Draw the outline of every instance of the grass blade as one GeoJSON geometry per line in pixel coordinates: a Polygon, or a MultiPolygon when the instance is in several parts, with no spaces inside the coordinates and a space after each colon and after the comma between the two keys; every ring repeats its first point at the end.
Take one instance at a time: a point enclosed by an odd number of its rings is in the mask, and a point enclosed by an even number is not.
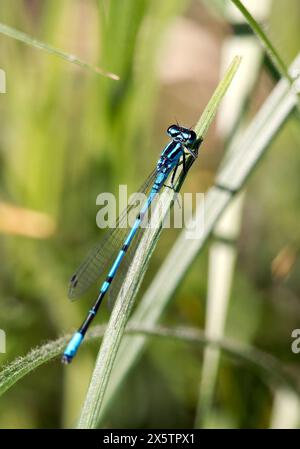
{"type": "Polygon", "coordinates": [[[90,64],[82,60],[76,56],[65,52],[54,47],[48,44],[34,38],[14,28],[0,22],[0,33],[24,43],[35,48],[45,51],[50,54],[60,57],[62,59],[77,65],[83,68],[91,71],[98,74],[109,78],[113,80],[119,80],[119,76],[113,73],[104,70],[96,66],[90,64]]]}
{"type": "MultiPolygon", "coordinates": [[[[220,186],[211,188],[206,197],[205,206],[205,226],[200,240],[188,241],[185,237],[185,230],[183,230],[145,295],[130,322],[151,326],[155,325],[161,316],[171,297],[195,258],[199,253],[213,230],[219,218],[231,202],[234,196],[244,185],[248,177],[260,159],[266,151],[271,141],[289,117],[297,104],[297,96],[293,89],[286,80],[282,80],[278,84],[242,137],[228,153],[228,157],[220,171],[217,182],[220,186]],[[164,280],[168,278],[168,284],[164,280]]],[[[120,349],[118,356],[116,369],[112,373],[108,389],[102,409],[101,420],[104,416],[106,411],[123,381],[143,350],[146,340],[143,336],[129,339],[125,338],[120,349]]],[[[300,66],[300,55],[291,66],[291,70],[295,69],[300,66]]]]}
{"type": "MultiPolygon", "coordinates": [[[[132,309],[135,297],[161,230],[161,225],[166,214],[171,206],[174,199],[173,193],[166,189],[163,193],[160,199],[160,205],[163,209],[159,216],[155,217],[155,224],[157,225],[155,229],[148,229],[140,245],[127,277],[122,288],[110,318],[108,325],[98,356],[86,398],[78,424],[78,428],[93,428],[97,427],[104,397],[112,369],[112,367],[118,351],[128,318],[132,309]]],[[[199,139],[203,138],[216,113],[218,106],[227,90],[242,58],[236,57],[233,61],[220,84],[217,88],[201,117],[195,129],[199,139]]],[[[177,186],[179,191],[184,178],[182,174],[177,186]]],[[[189,157],[189,166],[190,168],[193,159],[189,157]]]]}
{"type": "Polygon", "coordinates": [[[95,367],[83,407],[78,425],[79,428],[95,428],[99,420],[99,416],[105,392],[108,384],[114,361],[116,357],[126,325],[134,304],[134,300],[148,265],[151,256],[161,231],[161,225],[174,199],[174,192],[168,189],[166,189],[161,196],[158,204],[151,219],[153,220],[154,226],[146,230],[122,287],[110,317],[109,321],[98,355],[95,367]]]}
{"type": "MultiPolygon", "coordinates": [[[[5,366],[0,373],[0,396],[25,376],[38,367],[54,359],[64,352],[65,347],[72,335],[73,334],[68,334],[54,341],[49,342],[39,347],[32,349],[26,356],[17,358],[12,362],[5,366]]],[[[105,326],[95,326],[88,334],[86,338],[87,342],[104,335],[105,326]]]]}
{"type": "Polygon", "coordinates": [[[199,138],[204,138],[217,112],[218,107],[220,103],[228,89],[237,70],[241,62],[241,56],[236,56],[233,60],[225,74],[223,80],[219,84],[216,89],[208,104],[202,114],[200,119],[197,124],[195,128],[196,133],[199,138]]]}
{"type": "Polygon", "coordinates": [[[284,77],[289,80],[290,83],[293,83],[293,77],[289,74],[288,69],[286,65],[268,37],[255,19],[243,4],[240,0],[231,0],[233,4],[237,7],[254,32],[258,37],[261,43],[269,55],[274,65],[280,74],[284,77]]]}
{"type": "MultiPolygon", "coordinates": [[[[207,288],[205,312],[205,331],[207,336],[220,339],[224,338],[227,316],[229,311],[230,297],[237,255],[236,240],[239,233],[244,195],[239,195],[222,216],[214,230],[213,236],[209,247],[207,288]],[[228,238],[232,241],[231,245],[226,244],[228,238]]],[[[230,35],[223,43],[221,57],[221,74],[222,66],[226,66],[238,47],[243,57],[243,63],[235,80],[235,88],[231,96],[224,101],[218,113],[217,126],[217,131],[223,142],[229,143],[236,139],[245,127],[244,120],[247,109],[248,100],[251,96],[261,70],[263,50],[254,33],[246,39],[233,28],[234,35],[230,35]]],[[[207,346],[204,351],[199,384],[199,391],[194,424],[195,428],[210,427],[211,420],[214,413],[214,400],[216,392],[222,351],[207,346]]],[[[232,25],[235,21],[236,9],[231,3],[227,1],[224,13],[226,18],[232,25]]],[[[259,16],[263,21],[267,16],[267,10],[263,8],[266,2],[261,2],[257,7],[257,14],[261,8],[259,16]]]]}
{"type": "MultiPolygon", "coordinates": [[[[194,328],[172,328],[159,326],[147,327],[132,325],[128,325],[125,331],[127,335],[150,337],[155,337],[190,343],[203,347],[209,346],[215,348],[221,349],[228,355],[236,359],[261,371],[271,379],[283,386],[291,388],[298,396],[300,393],[300,389],[299,385],[289,373],[285,371],[284,367],[279,360],[269,354],[248,345],[243,345],[228,339],[221,340],[208,337],[205,333],[194,328]]],[[[62,354],[66,343],[70,340],[71,333],[56,340],[47,343],[30,351],[27,355],[18,358],[4,367],[0,373],[0,396],[7,391],[20,380],[40,366],[47,362],[53,361],[62,354]]],[[[105,326],[99,325],[93,327],[88,333],[83,343],[86,344],[102,337],[105,330],[105,326]]]]}

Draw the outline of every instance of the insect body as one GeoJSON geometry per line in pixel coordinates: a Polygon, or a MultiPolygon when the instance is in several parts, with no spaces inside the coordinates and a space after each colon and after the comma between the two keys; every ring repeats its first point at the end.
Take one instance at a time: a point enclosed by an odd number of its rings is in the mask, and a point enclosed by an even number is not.
{"type": "MultiPolygon", "coordinates": [[[[75,355],[79,347],[105,296],[122,265],[126,260],[128,266],[134,255],[134,251],[132,251],[128,261],[125,256],[130,248],[133,240],[139,229],[144,216],[155,198],[165,184],[171,174],[171,188],[173,188],[173,184],[178,167],[182,164],[185,171],[186,152],[194,158],[198,155],[194,150],[197,142],[196,134],[193,130],[176,125],[172,125],[167,129],[167,134],[172,138],[163,150],[154,170],[145,183],[140,191],[144,192],[149,191],[148,196],[139,213],[132,227],[125,237],[119,232],[117,227],[109,231],[100,243],[89,255],[72,277],[70,282],[69,293],[70,298],[76,297],[85,291],[91,284],[95,282],[108,264],[111,263],[107,276],[101,287],[99,294],[95,303],[88,313],[86,318],[78,330],[71,339],[64,352],[62,359],[62,363],[70,363],[75,355]]],[[[119,217],[118,222],[119,225],[130,209],[130,204],[125,212],[119,217]]]]}

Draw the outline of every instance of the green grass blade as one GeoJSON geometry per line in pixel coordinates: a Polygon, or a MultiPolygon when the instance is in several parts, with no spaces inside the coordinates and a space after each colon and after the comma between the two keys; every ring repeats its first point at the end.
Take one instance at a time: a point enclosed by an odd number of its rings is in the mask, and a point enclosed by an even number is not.
{"type": "Polygon", "coordinates": [[[0,23],[0,33],[10,37],[26,44],[35,48],[45,51],[50,54],[60,57],[62,59],[77,65],[85,69],[87,69],[95,73],[109,78],[113,80],[119,80],[119,76],[113,73],[108,72],[101,68],[90,64],[80,59],[76,56],[55,48],[48,44],[36,39],[5,24],[0,23]]]}
{"type": "MultiPolygon", "coordinates": [[[[116,357],[126,325],[134,304],[134,300],[148,265],[151,256],[159,237],[162,222],[174,200],[174,192],[168,189],[166,189],[159,199],[159,203],[156,208],[151,219],[153,227],[147,229],[142,239],[117,299],[116,303],[111,314],[108,324],[98,355],[95,367],[83,407],[78,425],[79,428],[93,428],[97,427],[101,407],[112,369],[114,361],[116,357]]],[[[189,165],[191,165],[190,159],[189,157],[189,165]]]]}
{"type": "Polygon", "coordinates": [[[206,107],[203,112],[200,119],[197,124],[195,128],[196,133],[198,138],[204,138],[217,112],[218,107],[220,103],[228,89],[237,70],[241,62],[241,56],[236,56],[233,60],[231,64],[225,74],[224,77],[217,87],[214,93],[206,107]]]}
{"type": "MultiPolygon", "coordinates": [[[[63,353],[66,345],[72,336],[72,334],[68,334],[54,341],[49,342],[39,347],[32,349],[26,356],[17,358],[2,369],[0,373],[0,396],[25,376],[38,367],[54,359],[63,353]]],[[[86,339],[87,342],[104,335],[105,326],[95,326],[87,336],[86,339]]]]}
{"type": "MultiPolygon", "coordinates": [[[[220,216],[230,203],[235,193],[242,188],[251,172],[255,169],[256,164],[266,151],[271,141],[289,117],[297,104],[297,96],[286,80],[281,80],[267,100],[256,117],[236,145],[228,151],[229,156],[220,171],[217,182],[225,185],[229,189],[212,188],[207,194],[205,204],[205,227],[200,239],[192,241],[185,238],[184,229],[174,245],[130,321],[152,327],[159,320],[171,297],[195,258],[199,254],[214,228],[220,216]]],[[[103,418],[121,384],[143,350],[146,340],[142,335],[131,339],[125,338],[119,351],[116,367],[111,376],[109,386],[102,409],[101,418],[103,418]]],[[[300,66],[300,57],[298,57],[291,67],[291,71],[300,66]]]]}
{"type": "MultiPolygon", "coordinates": [[[[228,355],[236,359],[261,371],[274,381],[290,387],[299,395],[300,391],[299,386],[284,368],[279,360],[267,353],[248,345],[243,345],[229,339],[218,340],[207,337],[203,332],[191,327],[173,328],[157,326],[158,327],[147,327],[132,325],[126,327],[126,334],[134,336],[154,337],[190,343],[203,347],[209,346],[221,349],[228,355]]],[[[0,373],[0,396],[7,391],[20,380],[40,366],[47,362],[54,361],[58,356],[62,354],[66,344],[71,336],[68,334],[56,340],[47,343],[30,351],[27,355],[18,358],[4,367],[0,373]]],[[[87,335],[83,343],[86,344],[95,340],[103,337],[105,326],[99,325],[92,328],[87,335]]]]}
{"type": "MultiPolygon", "coordinates": [[[[114,362],[119,348],[126,324],[133,306],[135,297],[161,230],[161,225],[166,214],[174,201],[174,195],[167,188],[163,193],[160,199],[160,207],[163,208],[162,213],[156,214],[154,221],[156,225],[155,229],[147,229],[144,238],[139,247],[127,277],[122,288],[110,318],[108,325],[98,356],[84,405],[81,414],[78,425],[79,428],[96,428],[98,423],[105,392],[107,387],[114,362]]],[[[197,138],[203,138],[215,115],[218,107],[231,82],[234,75],[240,63],[240,58],[236,57],[233,61],[216,91],[202,115],[196,127],[197,138]]],[[[179,191],[185,175],[182,174],[177,186],[179,191]]],[[[191,165],[193,160],[189,157],[189,162],[188,169],[191,165]]]]}
{"type": "Polygon", "coordinates": [[[280,74],[287,79],[293,84],[293,77],[289,74],[288,69],[286,65],[268,37],[265,33],[262,28],[240,0],[231,0],[233,4],[237,7],[247,22],[254,32],[258,37],[261,43],[269,55],[274,65],[280,74]]]}

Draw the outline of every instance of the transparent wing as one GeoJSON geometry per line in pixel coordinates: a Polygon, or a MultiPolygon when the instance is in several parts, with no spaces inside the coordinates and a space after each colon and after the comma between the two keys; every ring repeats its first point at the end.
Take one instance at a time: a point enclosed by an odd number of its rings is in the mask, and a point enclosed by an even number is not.
{"type": "MultiPolygon", "coordinates": [[[[108,231],[94,248],[90,252],[73,275],[70,281],[68,295],[71,300],[76,299],[80,296],[93,284],[100,279],[102,274],[106,275],[108,270],[119,252],[128,233],[129,228],[124,226],[124,223],[128,215],[132,210],[136,209],[136,215],[138,215],[141,204],[139,204],[139,209],[136,205],[138,194],[143,193],[147,194],[151,188],[157,175],[156,168],[150,175],[145,182],[132,198],[125,210],[121,214],[117,220],[116,227],[108,231]]],[[[132,242],[134,247],[136,247],[136,241],[132,242]]],[[[124,269],[127,264],[124,259],[125,264],[124,269]]],[[[120,267],[123,265],[123,260],[120,267]]],[[[129,248],[129,254],[131,251],[129,248]]]]}

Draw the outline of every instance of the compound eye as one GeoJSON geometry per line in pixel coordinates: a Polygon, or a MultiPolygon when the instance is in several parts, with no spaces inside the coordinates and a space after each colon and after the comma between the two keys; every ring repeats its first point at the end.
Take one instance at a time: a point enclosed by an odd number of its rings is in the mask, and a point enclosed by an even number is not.
{"type": "Polygon", "coordinates": [[[182,140],[188,142],[190,137],[190,133],[188,132],[182,132],[182,140]]]}
{"type": "Polygon", "coordinates": [[[167,133],[170,137],[174,138],[177,137],[180,133],[179,127],[176,125],[172,125],[167,129],[167,133]]]}
{"type": "Polygon", "coordinates": [[[188,142],[190,145],[195,143],[197,138],[197,137],[196,133],[192,130],[190,130],[188,140],[188,142]]]}

